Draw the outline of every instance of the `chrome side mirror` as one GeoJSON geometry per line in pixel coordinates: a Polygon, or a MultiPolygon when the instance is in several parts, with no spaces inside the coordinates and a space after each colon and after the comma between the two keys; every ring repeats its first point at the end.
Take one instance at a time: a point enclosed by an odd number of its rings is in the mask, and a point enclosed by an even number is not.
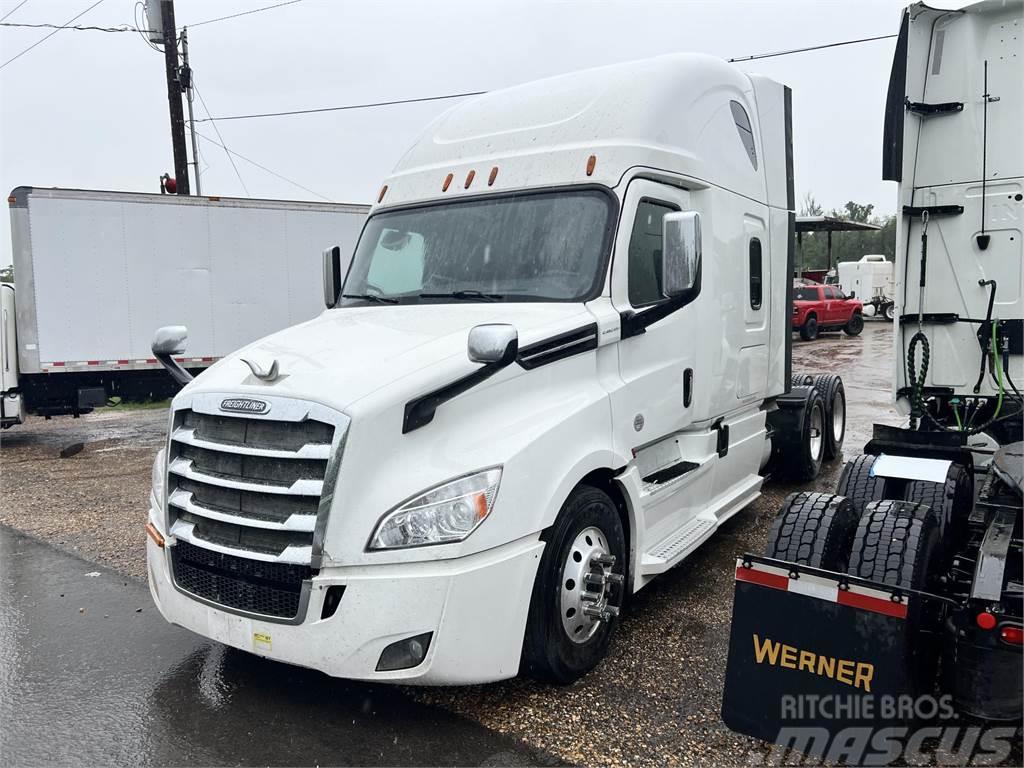
{"type": "Polygon", "coordinates": [[[186,348],[188,333],[186,326],[177,325],[161,327],[155,333],[151,346],[154,356],[181,386],[186,385],[194,379],[172,356],[183,354],[186,348]]]}
{"type": "Polygon", "coordinates": [[[473,362],[489,364],[498,363],[505,365],[512,364],[518,352],[518,333],[514,326],[507,324],[483,324],[472,327],[468,339],[468,357],[473,362]]]}
{"type": "Polygon", "coordinates": [[[662,283],[662,293],[667,299],[679,296],[695,287],[700,270],[702,251],[700,217],[699,213],[692,211],[668,213],[663,217],[663,243],[661,259],[662,283]]]}
{"type": "Polygon", "coordinates": [[[151,347],[152,351],[156,356],[165,355],[179,355],[185,352],[188,335],[187,327],[180,325],[174,326],[165,326],[158,329],[154,336],[151,347]]]}
{"type": "Polygon", "coordinates": [[[323,250],[323,281],[324,301],[327,308],[333,308],[337,302],[341,288],[342,275],[341,270],[341,250],[339,246],[334,246],[323,250]]]}

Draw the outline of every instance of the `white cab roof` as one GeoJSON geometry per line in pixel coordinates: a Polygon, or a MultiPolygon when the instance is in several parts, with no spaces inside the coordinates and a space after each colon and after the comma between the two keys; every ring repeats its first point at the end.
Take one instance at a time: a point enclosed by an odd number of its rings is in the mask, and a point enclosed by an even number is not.
{"type": "MultiPolygon", "coordinates": [[[[761,128],[755,94],[756,77],[751,77],[721,59],[701,54],[675,54],[576,72],[485,94],[457,105],[436,119],[397,164],[383,201],[385,207],[417,200],[511,189],[532,188],[590,181],[614,187],[630,167],[643,166],[687,176],[704,184],[721,186],[761,201],[765,199],[761,128]],[[740,104],[748,117],[755,144],[753,162],[742,142],[731,102],[740,104]],[[441,190],[448,173],[454,174],[447,193],[441,190]],[[587,175],[587,159],[596,156],[592,175],[587,175]],[[493,185],[488,185],[493,167],[498,167],[493,185]],[[466,186],[469,171],[475,171],[472,181],[466,186]]],[[[774,119],[781,124],[781,95],[771,106],[774,119]]]]}

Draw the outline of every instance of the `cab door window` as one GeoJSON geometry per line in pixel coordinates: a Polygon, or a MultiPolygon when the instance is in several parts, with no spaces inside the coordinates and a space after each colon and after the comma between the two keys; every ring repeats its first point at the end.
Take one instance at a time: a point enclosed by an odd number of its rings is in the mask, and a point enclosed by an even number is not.
{"type": "Polygon", "coordinates": [[[631,305],[635,307],[647,305],[663,300],[661,267],[663,219],[666,214],[679,210],[675,205],[643,198],[638,205],[629,242],[628,265],[628,297],[631,305]]]}

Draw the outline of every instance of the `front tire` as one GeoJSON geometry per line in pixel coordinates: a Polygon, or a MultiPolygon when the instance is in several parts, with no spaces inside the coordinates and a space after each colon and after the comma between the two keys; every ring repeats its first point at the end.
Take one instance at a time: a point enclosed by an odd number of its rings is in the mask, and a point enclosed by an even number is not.
{"type": "Polygon", "coordinates": [[[883,312],[884,318],[889,321],[893,321],[895,316],[895,307],[894,303],[889,303],[884,306],[883,312]]]}
{"type": "Polygon", "coordinates": [[[805,341],[811,341],[818,337],[818,323],[815,316],[811,314],[805,321],[800,330],[800,336],[805,341]]]}
{"type": "Polygon", "coordinates": [[[857,336],[863,331],[864,325],[863,317],[861,313],[855,313],[844,327],[845,333],[850,336],[857,336]]]}
{"type": "Polygon", "coordinates": [[[582,485],[575,488],[564,504],[554,524],[542,537],[546,543],[534,584],[523,647],[522,670],[539,679],[563,685],[574,682],[596,666],[604,657],[617,624],[617,613],[623,602],[627,581],[627,562],[624,531],[615,504],[605,492],[592,486],[582,485]],[[595,617],[584,612],[603,606],[608,609],[606,617],[595,617]],[[608,564],[609,555],[615,560],[608,564]]]}

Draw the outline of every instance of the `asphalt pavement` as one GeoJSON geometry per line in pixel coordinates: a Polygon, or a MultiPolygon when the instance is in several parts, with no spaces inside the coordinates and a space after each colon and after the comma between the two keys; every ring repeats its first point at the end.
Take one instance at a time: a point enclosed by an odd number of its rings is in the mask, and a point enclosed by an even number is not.
{"type": "Polygon", "coordinates": [[[411,701],[399,688],[356,684],[231,650],[166,623],[158,614],[144,584],[0,526],[0,764],[7,766],[66,765],[549,765],[557,762],[551,756],[443,710],[411,701]]]}

